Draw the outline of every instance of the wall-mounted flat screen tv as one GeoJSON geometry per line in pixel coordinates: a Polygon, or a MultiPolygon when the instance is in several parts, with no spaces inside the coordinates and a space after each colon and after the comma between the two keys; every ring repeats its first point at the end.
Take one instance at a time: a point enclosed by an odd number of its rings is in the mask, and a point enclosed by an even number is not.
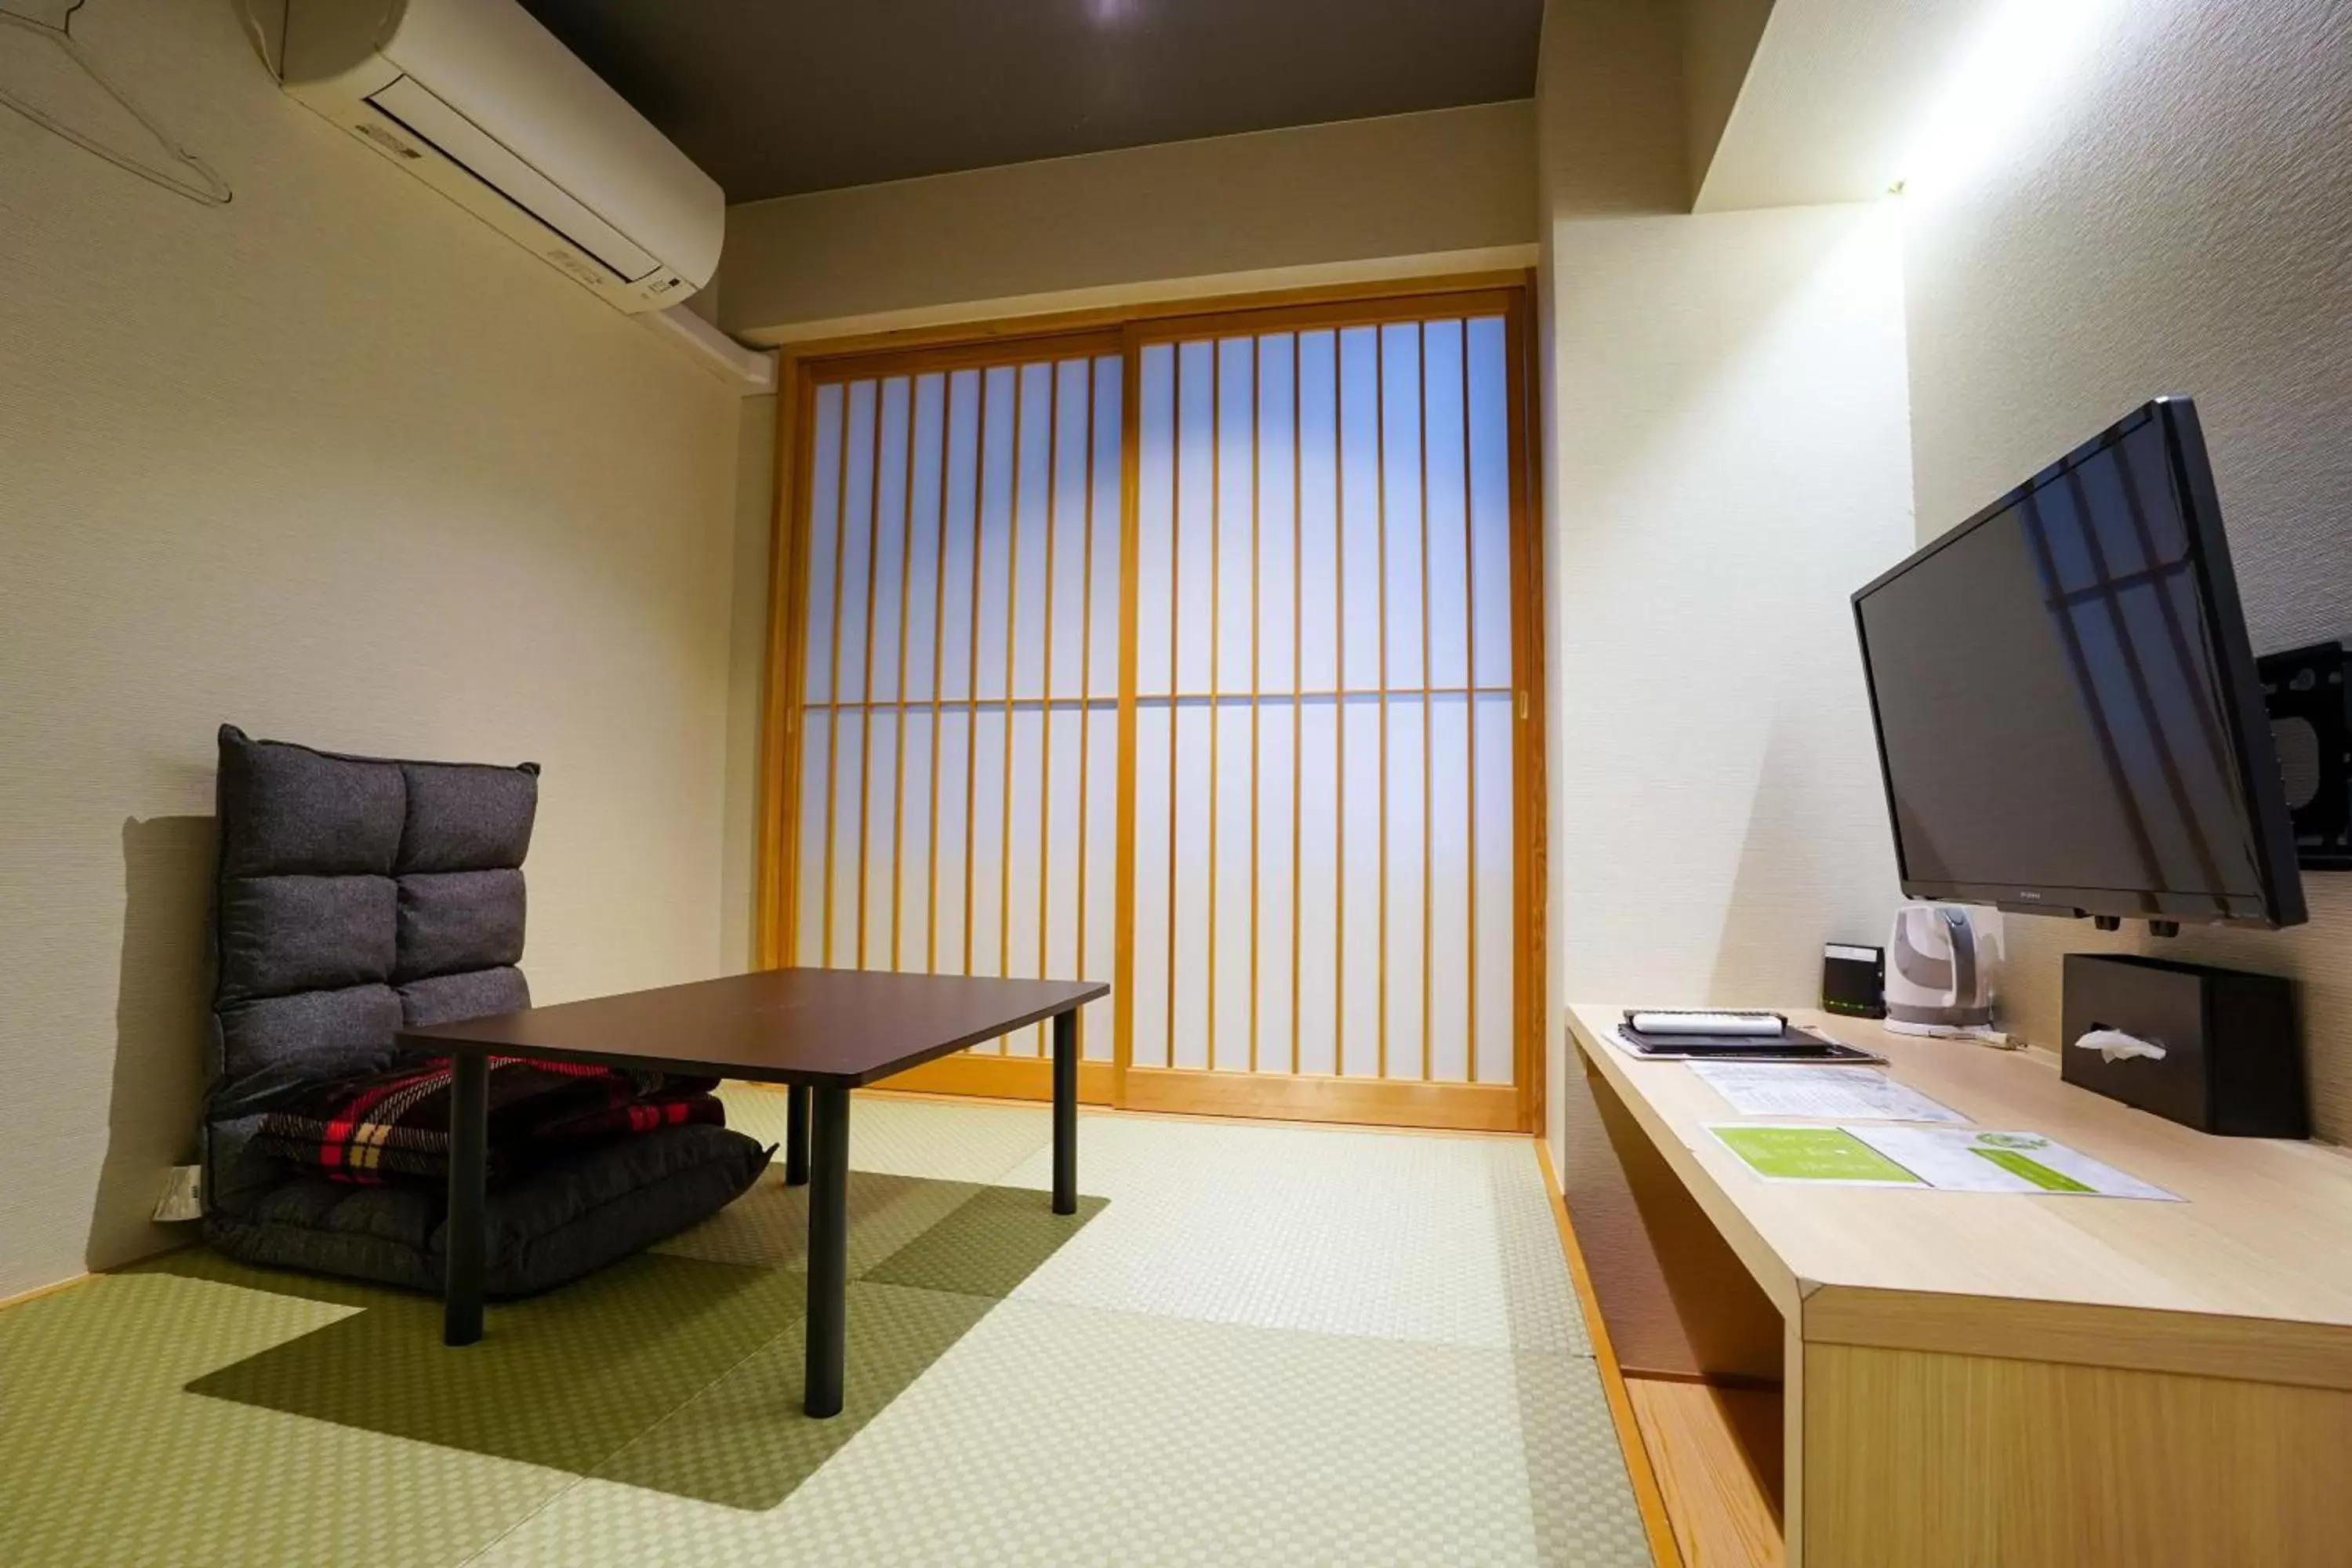
{"type": "Polygon", "coordinates": [[[2306,917],[2284,797],[2195,405],[2186,397],[2161,397],[2139,408],[1853,595],[1904,890],[1907,896],[2057,914],[2277,927],[2306,917]]]}

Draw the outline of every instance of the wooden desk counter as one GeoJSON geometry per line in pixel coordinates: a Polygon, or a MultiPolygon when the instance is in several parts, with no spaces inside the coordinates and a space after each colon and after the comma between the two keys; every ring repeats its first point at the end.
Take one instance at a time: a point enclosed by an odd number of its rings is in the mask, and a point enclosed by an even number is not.
{"type": "Polygon", "coordinates": [[[2326,1145],[2206,1136],[2063,1083],[2051,1057],[1892,1034],[1867,1021],[1791,1014],[1833,1037],[1887,1056],[1890,1075],[1990,1129],[2040,1131],[2187,1200],[2179,1204],[2051,1194],[1991,1194],[1765,1183],[1706,1132],[1706,1123],[1742,1120],[1683,1063],[1638,1060],[1604,1040],[1622,1006],[1571,1007],[1569,1024],[1590,1082],[1631,1120],[1782,1320],[1787,1468],[1782,1490],[1789,1560],[1824,1563],[2352,1563],[2352,1156],[2326,1145]]]}

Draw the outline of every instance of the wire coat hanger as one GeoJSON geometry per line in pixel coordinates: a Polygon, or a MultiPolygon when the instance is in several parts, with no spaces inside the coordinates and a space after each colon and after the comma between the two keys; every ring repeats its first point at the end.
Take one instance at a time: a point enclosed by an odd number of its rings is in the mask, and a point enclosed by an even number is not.
{"type": "Polygon", "coordinates": [[[88,0],[53,0],[39,5],[33,0],[0,0],[0,32],[20,31],[51,44],[107,97],[139,123],[173,161],[177,171],[159,169],[78,130],[0,84],[0,103],[67,141],[161,187],[208,205],[225,205],[232,199],[232,189],[216,172],[187,150],[114,82],[72,36],[71,21],[88,0]]]}

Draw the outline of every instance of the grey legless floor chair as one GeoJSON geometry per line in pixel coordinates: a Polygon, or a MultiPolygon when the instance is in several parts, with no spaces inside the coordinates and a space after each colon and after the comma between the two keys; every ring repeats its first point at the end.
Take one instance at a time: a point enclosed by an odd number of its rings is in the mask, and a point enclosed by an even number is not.
{"type": "MultiPolygon", "coordinates": [[[[218,735],[220,857],[215,921],[218,974],[205,1131],[205,1237],[236,1259],[432,1290],[441,1286],[444,1194],[425,1181],[354,1186],[250,1149],[264,1114],[305,1087],[394,1066],[395,1031],[530,1005],[521,959],[525,912],[522,865],[537,808],[539,769],[352,757],[248,737],[226,724],[218,735]]],[[[494,1295],[527,1295],[572,1279],[706,1218],[746,1190],[769,1161],[769,1149],[720,1125],[661,1128],[557,1156],[491,1187],[487,1287],[494,1295]]]]}

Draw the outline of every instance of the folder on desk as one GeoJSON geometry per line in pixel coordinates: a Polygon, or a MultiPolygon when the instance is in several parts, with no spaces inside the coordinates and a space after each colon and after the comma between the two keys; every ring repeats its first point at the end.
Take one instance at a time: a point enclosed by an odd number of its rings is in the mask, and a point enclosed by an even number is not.
{"type": "Polygon", "coordinates": [[[1841,1044],[1796,1025],[1785,1025],[1778,1037],[1752,1035],[1645,1034],[1633,1028],[1629,1022],[1618,1026],[1619,1039],[1634,1056],[1653,1059],[1709,1059],[1798,1062],[1884,1062],[1884,1058],[1841,1044]]]}

